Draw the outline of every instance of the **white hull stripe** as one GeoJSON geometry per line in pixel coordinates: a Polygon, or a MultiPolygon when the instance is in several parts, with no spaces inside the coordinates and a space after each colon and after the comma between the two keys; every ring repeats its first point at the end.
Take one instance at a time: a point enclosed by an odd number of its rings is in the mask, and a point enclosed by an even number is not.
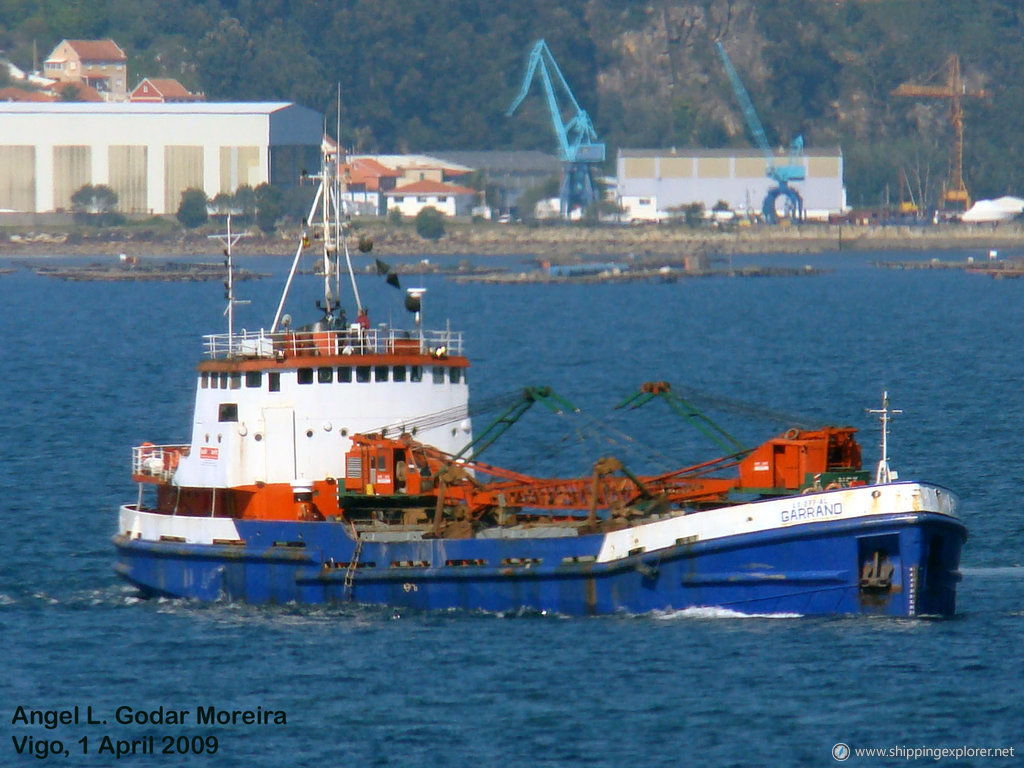
{"type": "MultiPolygon", "coordinates": [[[[755,502],[669,518],[636,526],[606,534],[596,560],[600,562],[609,562],[637,554],[688,544],[774,530],[781,530],[803,524],[850,520],[908,513],[928,512],[955,517],[958,501],[953,493],[941,487],[908,482],[877,486],[868,486],[755,502]]],[[[235,542],[241,538],[233,519],[169,515],[137,511],[132,504],[120,507],[120,532],[129,538],[150,541],[166,540],[190,544],[208,544],[235,542]]],[[[528,539],[523,539],[524,547],[528,547],[528,539]]]]}

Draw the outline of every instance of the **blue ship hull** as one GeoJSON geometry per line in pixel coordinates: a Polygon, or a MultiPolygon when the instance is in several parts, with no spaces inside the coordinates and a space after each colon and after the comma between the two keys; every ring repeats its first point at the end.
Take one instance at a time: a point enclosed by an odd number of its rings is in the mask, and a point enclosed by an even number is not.
{"type": "Polygon", "coordinates": [[[364,540],[358,549],[344,526],[328,522],[234,521],[240,539],[231,543],[203,543],[135,538],[123,533],[115,537],[119,573],[147,595],[257,603],[324,603],[351,602],[427,610],[448,609],[500,612],[531,611],[575,615],[641,613],[713,606],[750,614],[863,614],[892,616],[947,615],[955,613],[959,560],[967,529],[954,517],[929,510],[814,522],[692,542],[600,560],[607,534],[529,538],[426,539],[391,541],[364,540]],[[864,574],[881,551],[890,565],[883,583],[872,583],[864,574]]]}

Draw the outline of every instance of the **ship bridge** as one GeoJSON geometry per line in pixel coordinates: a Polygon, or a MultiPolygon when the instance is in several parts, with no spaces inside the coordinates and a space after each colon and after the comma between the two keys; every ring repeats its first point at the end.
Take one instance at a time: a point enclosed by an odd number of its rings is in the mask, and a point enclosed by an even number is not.
{"type": "Polygon", "coordinates": [[[394,436],[406,432],[449,453],[457,453],[473,438],[469,416],[468,360],[463,356],[463,333],[449,330],[402,330],[383,326],[367,329],[356,324],[339,328],[322,321],[296,330],[241,332],[205,336],[205,358],[199,363],[191,443],[178,461],[172,483],[184,487],[226,488],[302,480],[315,481],[345,476],[344,458],[354,434],[381,432],[394,436]]]}

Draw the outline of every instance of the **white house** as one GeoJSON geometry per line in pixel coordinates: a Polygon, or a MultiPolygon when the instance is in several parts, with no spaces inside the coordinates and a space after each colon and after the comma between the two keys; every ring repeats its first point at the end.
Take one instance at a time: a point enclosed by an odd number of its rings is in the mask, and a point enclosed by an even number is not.
{"type": "Polygon", "coordinates": [[[470,216],[479,194],[475,189],[432,180],[421,180],[385,192],[388,210],[397,210],[404,216],[415,217],[423,208],[432,207],[447,217],[470,216]]]}

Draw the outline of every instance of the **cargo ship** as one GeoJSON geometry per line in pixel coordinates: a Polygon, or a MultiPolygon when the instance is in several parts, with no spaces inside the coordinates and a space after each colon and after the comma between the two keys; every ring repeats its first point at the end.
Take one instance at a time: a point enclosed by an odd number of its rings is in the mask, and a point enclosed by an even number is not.
{"type": "MultiPolygon", "coordinates": [[[[662,613],[709,606],[747,614],[937,616],[955,614],[961,549],[967,537],[954,493],[938,485],[898,480],[888,466],[886,440],[893,411],[882,402],[882,458],[875,472],[866,471],[853,427],[792,428],[749,450],[737,444],[718,459],[660,474],[636,474],[613,457],[598,457],[588,477],[540,478],[484,463],[478,456],[535,402],[557,409],[571,406],[548,388],[524,389],[517,401],[480,434],[473,434],[463,332],[425,327],[425,290],[407,289],[408,329],[369,324],[351,262],[373,246],[363,238],[355,254],[343,219],[337,177],[327,162],[270,329],[237,333],[233,326],[232,234],[225,236],[228,333],[205,336],[205,356],[197,367],[194,415],[189,443],[133,447],[132,470],[138,498],[119,507],[115,570],[144,596],[256,603],[353,603],[410,609],[582,615],[662,613]],[[317,255],[324,285],[314,322],[298,327],[283,311],[301,259],[317,255]],[[359,319],[349,324],[338,304],[344,275],[350,283],[359,319]]],[[[645,384],[627,406],[662,397],[691,417],[696,413],[662,381],[645,384]]]]}

